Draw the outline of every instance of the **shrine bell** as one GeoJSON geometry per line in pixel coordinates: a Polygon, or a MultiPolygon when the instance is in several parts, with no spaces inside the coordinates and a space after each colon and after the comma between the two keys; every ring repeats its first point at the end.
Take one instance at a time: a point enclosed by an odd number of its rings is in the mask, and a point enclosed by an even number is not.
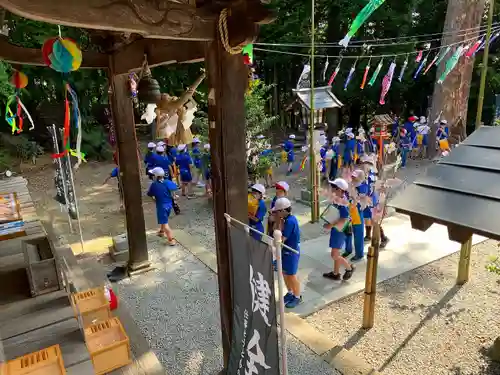
{"type": "Polygon", "coordinates": [[[147,104],[155,104],[160,100],[161,96],[160,86],[157,80],[153,78],[150,70],[148,66],[146,66],[143,73],[142,77],[138,85],[137,94],[140,101],[147,104]]]}

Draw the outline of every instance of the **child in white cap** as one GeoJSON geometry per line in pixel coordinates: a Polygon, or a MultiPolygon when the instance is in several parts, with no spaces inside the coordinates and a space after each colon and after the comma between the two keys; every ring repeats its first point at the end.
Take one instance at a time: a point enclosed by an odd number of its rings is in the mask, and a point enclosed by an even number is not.
{"type": "Polygon", "coordinates": [[[264,185],[260,184],[255,184],[251,186],[250,194],[258,201],[257,209],[255,213],[251,212],[248,213],[250,227],[255,229],[261,233],[250,231],[250,235],[254,238],[258,240],[262,239],[262,233],[264,233],[264,228],[263,221],[266,214],[267,210],[264,199],[263,198],[265,194],[265,189],[264,185]]]}
{"type": "Polygon", "coordinates": [[[190,198],[194,197],[191,190],[192,184],[192,173],[191,169],[193,164],[191,157],[187,151],[187,147],[185,144],[181,144],[177,146],[178,153],[176,157],[176,164],[178,168],[181,184],[181,192],[183,196],[190,198]]]}
{"type": "Polygon", "coordinates": [[[332,181],[329,181],[334,201],[333,206],[338,210],[339,214],[338,219],[331,223],[325,223],[323,227],[328,230],[330,230],[330,236],[329,245],[331,252],[331,257],[333,261],[333,271],[323,274],[323,277],[333,280],[348,280],[351,278],[355,268],[349,262],[349,261],[341,256],[341,249],[345,246],[346,238],[345,230],[349,223],[349,211],[347,198],[348,184],[344,179],[338,178],[332,181]],[[340,268],[341,264],[345,270],[343,277],[340,273],[340,268]]]}
{"type": "Polygon", "coordinates": [[[272,200],[270,204],[270,210],[268,220],[268,235],[272,236],[275,229],[277,229],[276,224],[279,224],[275,215],[273,215],[273,209],[277,200],[287,196],[289,191],[289,184],[285,181],[280,181],[275,184],[275,189],[276,193],[272,200]]]}
{"type": "Polygon", "coordinates": [[[168,224],[170,214],[173,207],[174,199],[174,191],[178,189],[177,185],[173,182],[165,178],[165,172],[161,167],[156,167],[149,172],[155,176],[155,178],[148,191],[147,195],[154,199],[156,206],[156,210],[157,220],[160,227],[158,234],[161,237],[167,237],[169,245],[173,246],[175,243],[172,232],[168,224]]]}
{"type": "Polygon", "coordinates": [[[290,309],[295,307],[302,302],[300,283],[297,275],[300,257],[300,228],[297,218],[291,213],[292,209],[290,200],[284,196],[276,200],[273,210],[274,214],[282,221],[282,240],[284,245],[281,250],[282,266],[283,278],[288,291],[284,298],[285,307],[290,309]]]}
{"type": "Polygon", "coordinates": [[[146,169],[146,174],[150,175],[149,174],[148,171],[155,167],[155,159],[154,155],[156,147],[156,144],[153,142],[149,142],[147,146],[147,150],[148,149],[144,158],[144,161],[146,169]]]}
{"type": "Polygon", "coordinates": [[[426,155],[427,151],[428,141],[428,135],[430,131],[430,127],[428,126],[426,117],[422,116],[420,119],[419,125],[417,127],[417,138],[418,152],[418,156],[422,158],[426,155]]]}
{"type": "Polygon", "coordinates": [[[202,179],[201,151],[199,147],[200,143],[201,143],[199,139],[200,138],[195,137],[192,142],[192,149],[191,151],[194,168],[193,173],[194,171],[193,182],[193,183],[200,187],[204,186],[202,179]]]}

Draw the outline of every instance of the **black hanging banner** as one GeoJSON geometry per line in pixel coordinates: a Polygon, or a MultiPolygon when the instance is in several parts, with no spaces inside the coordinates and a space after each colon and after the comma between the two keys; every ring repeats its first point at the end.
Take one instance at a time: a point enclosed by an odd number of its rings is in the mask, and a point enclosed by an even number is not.
{"type": "Polygon", "coordinates": [[[269,249],[267,244],[250,237],[245,230],[235,227],[229,222],[230,241],[232,252],[233,276],[233,319],[232,342],[227,373],[237,375],[279,375],[279,357],[275,294],[274,289],[274,274],[272,266],[272,253],[269,249]]]}

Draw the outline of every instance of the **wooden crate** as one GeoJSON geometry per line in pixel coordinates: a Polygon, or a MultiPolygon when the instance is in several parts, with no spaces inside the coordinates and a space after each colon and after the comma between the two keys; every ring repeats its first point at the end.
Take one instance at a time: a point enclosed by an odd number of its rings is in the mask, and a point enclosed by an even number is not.
{"type": "Polygon", "coordinates": [[[43,235],[38,237],[22,240],[22,246],[32,297],[62,289],[62,283],[58,261],[54,255],[55,253],[48,238],[43,235]]]}
{"type": "Polygon", "coordinates": [[[129,339],[125,332],[123,327],[119,319],[115,317],[104,322],[93,324],[85,329],[85,340],[93,365],[96,375],[105,374],[119,368],[127,365],[132,362],[129,339]]]}
{"type": "Polygon", "coordinates": [[[80,328],[85,328],[93,324],[107,320],[112,317],[110,310],[109,302],[104,293],[104,287],[98,287],[81,292],[73,293],[71,296],[71,303],[76,317],[79,321],[82,327],[80,328]]]}
{"type": "Polygon", "coordinates": [[[61,352],[59,345],[55,345],[41,350],[37,352],[31,353],[7,362],[3,366],[1,375],[66,375],[66,371],[64,365],[61,352]]]}

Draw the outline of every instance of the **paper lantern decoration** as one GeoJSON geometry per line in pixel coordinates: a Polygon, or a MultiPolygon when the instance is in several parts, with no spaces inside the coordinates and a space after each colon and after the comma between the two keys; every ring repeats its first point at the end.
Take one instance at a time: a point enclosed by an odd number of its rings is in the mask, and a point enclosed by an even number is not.
{"type": "Polygon", "coordinates": [[[56,37],[47,40],[42,47],[42,53],[45,64],[55,70],[62,73],[68,73],[79,69],[82,62],[82,53],[75,41],[69,38],[56,37]]]}
{"type": "Polygon", "coordinates": [[[15,70],[10,80],[10,84],[16,88],[17,89],[21,89],[25,88],[28,84],[28,77],[23,73],[19,71],[15,70]]]}
{"type": "Polygon", "coordinates": [[[28,84],[28,77],[23,73],[19,71],[15,71],[10,79],[10,84],[16,88],[15,94],[9,97],[6,104],[5,115],[5,119],[11,128],[12,134],[19,133],[23,131],[23,114],[26,116],[31,125],[29,130],[34,130],[34,124],[33,120],[31,116],[22,102],[20,96],[20,89],[25,88],[28,84]],[[11,105],[15,103],[17,104],[15,113],[11,110],[11,105]]]}

